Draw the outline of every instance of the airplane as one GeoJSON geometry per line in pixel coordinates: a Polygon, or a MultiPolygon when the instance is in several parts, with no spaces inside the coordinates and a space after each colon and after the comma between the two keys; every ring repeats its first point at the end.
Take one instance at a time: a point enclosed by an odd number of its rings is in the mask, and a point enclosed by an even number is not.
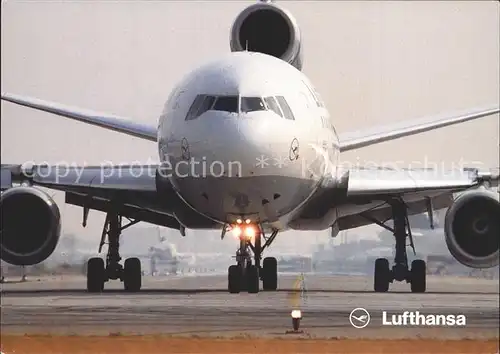
{"type": "Polygon", "coordinates": [[[52,198],[39,187],[63,191],[66,203],[83,208],[83,227],[90,209],[107,213],[100,245],[108,244],[106,260],[96,257],[88,260],[87,287],[88,292],[102,292],[108,280],[122,280],[125,291],[138,292],[142,286],[140,261],[136,258],[126,258],[122,266],[119,250],[120,233],[126,228],[141,221],[178,230],[183,237],[188,229],[220,230],[222,239],[230,231],[239,241],[235,264],[228,267],[228,292],[259,293],[261,283],[263,291],[276,291],[278,286],[277,261],[275,257],[261,257],[279,233],[288,230],[329,230],[333,238],[341,231],[375,223],[394,233],[395,251],[393,267],[386,258],[376,259],[374,269],[374,292],[387,292],[391,283],[406,281],[414,293],[426,292],[426,262],[418,258],[409,265],[406,248],[412,236],[407,216],[446,208],[445,237],[449,252],[461,263],[475,269],[498,266],[499,250],[500,206],[498,194],[488,188],[498,186],[499,174],[471,168],[449,171],[422,169],[344,168],[342,156],[345,152],[477,119],[499,113],[498,104],[468,111],[427,117],[402,123],[338,135],[322,98],[302,70],[304,53],[300,26],[291,13],[274,1],[260,1],[250,5],[237,15],[230,30],[230,52],[203,64],[186,75],[173,89],[155,126],[137,123],[130,118],[89,111],[57,103],[5,92],[0,96],[4,101],[104,128],[155,143],[159,153],[159,163],[152,165],[83,166],[79,168],[68,166],[5,164],[1,167],[2,259],[10,264],[29,265],[41,262],[52,253],[58,242],[61,226],[59,208],[52,198]],[[391,218],[394,226],[385,224],[391,218]]]}

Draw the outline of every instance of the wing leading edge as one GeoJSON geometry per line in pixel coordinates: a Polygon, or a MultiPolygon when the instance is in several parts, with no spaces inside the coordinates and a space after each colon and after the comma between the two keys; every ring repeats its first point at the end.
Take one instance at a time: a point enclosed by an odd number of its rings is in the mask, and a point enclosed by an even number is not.
{"type": "Polygon", "coordinates": [[[53,102],[6,93],[1,93],[1,99],[15,104],[50,113],[92,125],[97,126],[125,134],[143,139],[156,142],[157,140],[157,131],[156,127],[134,122],[130,119],[116,116],[109,114],[90,111],[53,102]]]}
{"type": "Polygon", "coordinates": [[[356,149],[400,138],[425,132],[448,126],[473,120],[499,113],[500,109],[498,106],[494,106],[481,109],[472,110],[465,112],[461,112],[450,115],[441,115],[413,120],[359,132],[352,132],[341,134],[339,138],[340,142],[340,151],[342,152],[356,149]]]}
{"type": "Polygon", "coordinates": [[[183,235],[185,228],[202,229],[210,229],[218,226],[212,220],[207,218],[192,209],[180,199],[178,195],[169,182],[157,178],[160,172],[158,164],[145,165],[74,166],[51,165],[30,165],[2,164],[0,169],[1,173],[1,194],[27,186],[40,187],[65,192],[65,203],[83,207],[89,210],[98,210],[106,213],[112,210],[119,211],[120,216],[180,230],[183,235]]]}
{"type": "Polygon", "coordinates": [[[344,230],[358,227],[370,224],[375,220],[382,222],[391,218],[391,206],[386,203],[389,199],[398,198],[404,201],[408,208],[408,215],[413,215],[428,212],[432,209],[437,210],[450,207],[454,201],[454,194],[481,187],[488,188],[498,187],[500,179],[499,170],[494,170],[486,172],[482,172],[477,169],[466,168],[462,170],[441,171],[433,169],[394,170],[380,169],[352,170],[348,173],[344,203],[340,208],[339,229],[344,230]],[[368,210],[365,205],[372,205],[368,210]]]}
{"type": "Polygon", "coordinates": [[[482,172],[477,169],[467,168],[460,170],[416,169],[404,169],[400,170],[392,169],[373,169],[354,169],[349,171],[347,194],[348,197],[357,196],[380,196],[403,195],[414,193],[438,193],[441,191],[458,192],[481,185],[485,185],[489,187],[494,187],[498,186],[499,178],[499,174],[494,172],[482,172]]]}
{"type": "Polygon", "coordinates": [[[481,187],[487,188],[498,187],[500,178],[498,169],[484,172],[474,168],[466,168],[459,170],[416,169],[358,168],[344,171],[341,178],[333,177],[325,179],[302,211],[291,224],[292,229],[320,230],[333,226],[327,224],[331,219],[332,213],[336,214],[337,231],[349,229],[371,224],[376,220],[383,222],[391,218],[390,200],[395,199],[403,201],[408,207],[408,215],[419,214],[430,210],[429,208],[436,210],[448,208],[454,202],[454,194],[481,187]]]}
{"type": "MultiPolygon", "coordinates": [[[[443,115],[428,117],[381,127],[359,132],[350,132],[341,134],[339,138],[341,152],[360,148],[408,136],[413,135],[472,120],[499,113],[500,108],[496,106],[450,115],[443,115]]],[[[134,122],[129,119],[108,114],[91,111],[58,103],[2,92],[1,99],[12,103],[61,116],[75,120],[151,141],[157,142],[157,131],[156,127],[134,122]]]]}

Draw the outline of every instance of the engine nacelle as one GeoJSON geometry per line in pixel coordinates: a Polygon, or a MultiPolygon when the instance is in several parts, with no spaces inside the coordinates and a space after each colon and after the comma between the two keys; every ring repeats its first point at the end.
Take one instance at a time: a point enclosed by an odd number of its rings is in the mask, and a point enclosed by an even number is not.
{"type": "Polygon", "coordinates": [[[249,6],[240,13],[235,20],[232,27],[230,37],[230,47],[232,52],[247,50],[253,52],[258,52],[270,55],[280,59],[292,65],[300,71],[302,68],[302,54],[301,50],[302,44],[301,34],[296,20],[288,11],[270,2],[266,2],[262,2],[249,6]]]}
{"type": "Polygon", "coordinates": [[[3,192],[0,199],[1,226],[0,224],[1,236],[0,243],[2,260],[13,265],[33,265],[42,262],[52,254],[59,240],[61,228],[59,208],[52,198],[41,190],[31,187],[14,187],[3,192]]]}
{"type": "Polygon", "coordinates": [[[471,268],[489,268],[497,266],[499,262],[500,220],[500,206],[498,193],[482,190],[475,190],[466,192],[459,196],[447,211],[445,219],[445,237],[447,246],[452,256],[459,262],[471,268]]]}

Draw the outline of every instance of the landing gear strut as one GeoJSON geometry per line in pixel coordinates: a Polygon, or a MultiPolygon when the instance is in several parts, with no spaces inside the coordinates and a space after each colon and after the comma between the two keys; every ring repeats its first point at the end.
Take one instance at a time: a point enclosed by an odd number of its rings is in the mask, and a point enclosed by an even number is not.
{"type": "Polygon", "coordinates": [[[261,228],[253,225],[246,225],[241,227],[239,236],[240,244],[236,254],[237,265],[231,265],[228,270],[228,291],[231,293],[238,293],[245,290],[251,293],[258,293],[260,286],[260,279],[263,283],[263,290],[268,291],[277,291],[277,260],[273,257],[268,257],[264,258],[262,267],[261,262],[262,254],[265,248],[269,247],[277,236],[278,231],[273,231],[269,238],[266,238],[261,228]],[[262,246],[262,237],[266,241],[262,246]],[[251,230],[250,234],[245,231],[251,230]],[[252,253],[254,262],[252,264],[252,253]]]}
{"type": "Polygon", "coordinates": [[[426,289],[426,263],[422,260],[414,260],[411,265],[411,271],[408,265],[408,259],[406,249],[406,242],[407,236],[410,240],[410,244],[414,251],[413,240],[407,215],[406,206],[401,200],[393,200],[391,203],[394,228],[392,229],[376,220],[377,224],[393,232],[395,239],[395,254],[394,265],[390,269],[388,260],[384,258],[380,258],[375,261],[374,280],[374,290],[377,292],[387,292],[389,288],[389,284],[395,281],[405,281],[411,285],[411,292],[423,293],[426,289]]]}
{"type": "Polygon", "coordinates": [[[130,258],[126,259],[123,266],[119,263],[121,259],[119,252],[119,238],[123,230],[137,223],[139,221],[131,221],[122,227],[122,217],[118,214],[110,211],[107,215],[103,231],[99,248],[100,253],[107,237],[108,243],[108,251],[106,257],[106,261],[99,257],[89,258],[87,265],[87,290],[90,292],[102,292],[104,289],[104,283],[110,280],[116,280],[118,279],[124,283],[124,290],[131,292],[136,292],[140,290],[142,283],[141,261],[137,258],[130,258]]]}

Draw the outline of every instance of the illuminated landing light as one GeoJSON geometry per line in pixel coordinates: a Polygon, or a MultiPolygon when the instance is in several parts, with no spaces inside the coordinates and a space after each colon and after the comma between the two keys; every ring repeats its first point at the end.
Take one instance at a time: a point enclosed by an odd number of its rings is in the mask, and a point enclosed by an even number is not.
{"type": "Polygon", "coordinates": [[[293,310],[291,313],[293,329],[295,332],[299,331],[300,323],[300,321],[302,317],[301,311],[299,310],[293,310]]]}
{"type": "Polygon", "coordinates": [[[253,239],[255,236],[256,235],[256,231],[254,227],[252,226],[249,226],[245,227],[245,236],[250,239],[253,239]]]}
{"type": "Polygon", "coordinates": [[[230,230],[231,230],[234,237],[237,238],[244,238],[248,240],[251,240],[255,238],[257,231],[254,225],[244,225],[246,226],[234,225],[236,226],[232,226],[230,230]]]}
{"type": "Polygon", "coordinates": [[[235,226],[232,230],[233,234],[235,238],[240,238],[242,234],[242,230],[240,226],[235,226]]]}

